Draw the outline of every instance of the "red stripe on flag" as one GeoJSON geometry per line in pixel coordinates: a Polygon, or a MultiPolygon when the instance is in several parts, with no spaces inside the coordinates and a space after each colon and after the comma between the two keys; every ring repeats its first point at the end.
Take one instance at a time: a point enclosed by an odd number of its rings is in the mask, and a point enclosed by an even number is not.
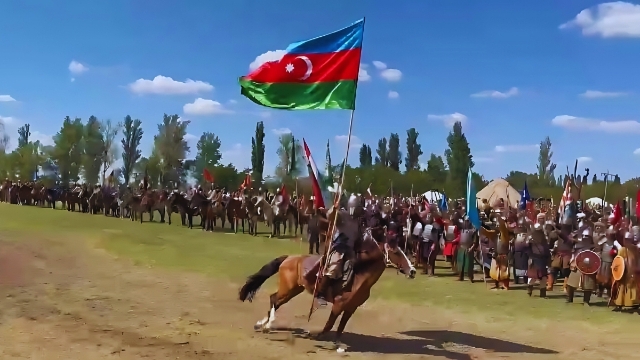
{"type": "Polygon", "coordinates": [[[357,80],[359,71],[361,52],[361,48],[356,49],[332,53],[299,55],[293,54],[287,54],[279,61],[267,62],[245,77],[245,79],[263,83],[306,83],[333,82],[347,80],[357,80]]]}

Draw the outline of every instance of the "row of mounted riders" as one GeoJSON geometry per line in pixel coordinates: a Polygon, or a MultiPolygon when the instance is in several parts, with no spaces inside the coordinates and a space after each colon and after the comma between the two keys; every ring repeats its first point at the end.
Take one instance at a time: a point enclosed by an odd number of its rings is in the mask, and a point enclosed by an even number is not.
{"type": "Polygon", "coordinates": [[[196,192],[191,197],[177,191],[149,189],[134,189],[128,188],[122,192],[104,187],[83,185],[72,188],[48,188],[39,183],[13,183],[6,181],[0,188],[0,201],[13,204],[47,207],[55,209],[58,202],[62,203],[62,207],[68,211],[79,212],[124,218],[129,218],[133,221],[143,222],[143,214],[148,212],[150,221],[153,221],[155,212],[159,212],[161,224],[165,222],[165,217],[171,225],[171,215],[175,213],[180,216],[182,225],[193,229],[193,217],[200,217],[200,225],[203,230],[213,231],[219,219],[222,227],[228,222],[232,231],[237,232],[240,226],[243,233],[247,232],[252,235],[257,235],[257,225],[261,221],[271,228],[271,236],[279,236],[289,230],[289,235],[302,234],[304,227],[308,222],[312,207],[310,203],[295,199],[288,205],[271,205],[273,195],[263,196],[249,196],[238,193],[228,196],[221,190],[216,190],[209,198],[202,192],[196,192]],[[303,207],[303,212],[297,209],[303,207]],[[246,222],[248,229],[244,228],[246,222]]]}

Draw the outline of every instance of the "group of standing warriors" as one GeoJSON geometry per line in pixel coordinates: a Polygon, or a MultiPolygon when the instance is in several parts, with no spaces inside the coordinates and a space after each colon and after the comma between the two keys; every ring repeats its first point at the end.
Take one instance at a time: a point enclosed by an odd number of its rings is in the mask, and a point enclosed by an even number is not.
{"type": "Polygon", "coordinates": [[[443,254],[460,281],[467,278],[473,283],[476,264],[482,269],[482,276],[497,289],[508,290],[512,282],[526,284],[529,297],[537,289],[541,298],[547,297],[547,291],[553,291],[557,280],[562,279],[562,287],[568,303],[572,303],[577,290],[581,290],[583,303],[589,306],[593,293],[598,297],[606,296],[617,311],[627,307],[638,309],[640,303],[640,227],[629,218],[614,219],[613,214],[603,214],[590,210],[578,214],[571,221],[558,215],[557,208],[529,213],[505,206],[502,199],[492,208],[484,200],[480,207],[481,226],[478,230],[473,227],[460,204],[455,204],[452,211],[441,211],[436,204],[431,204],[421,199],[409,199],[393,201],[379,201],[372,199],[365,201],[365,213],[363,223],[377,240],[386,242],[390,249],[398,247],[415,256],[416,265],[422,265],[424,274],[435,275],[437,255],[443,254]],[[623,265],[623,270],[616,281],[613,271],[616,256],[623,265]]]}

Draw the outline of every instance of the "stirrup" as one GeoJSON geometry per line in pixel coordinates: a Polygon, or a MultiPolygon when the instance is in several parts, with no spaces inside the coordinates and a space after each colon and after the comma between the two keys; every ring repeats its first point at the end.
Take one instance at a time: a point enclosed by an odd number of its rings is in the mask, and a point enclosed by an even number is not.
{"type": "Polygon", "coordinates": [[[326,299],[322,296],[319,295],[315,297],[315,300],[317,304],[319,307],[323,307],[327,306],[328,303],[326,299]]]}

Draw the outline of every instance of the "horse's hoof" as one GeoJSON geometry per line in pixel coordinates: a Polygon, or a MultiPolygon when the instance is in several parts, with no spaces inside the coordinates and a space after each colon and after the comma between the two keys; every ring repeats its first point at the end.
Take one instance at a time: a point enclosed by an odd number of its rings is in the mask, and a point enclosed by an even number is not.
{"type": "Polygon", "coordinates": [[[265,327],[262,328],[262,333],[267,334],[271,332],[271,329],[265,326],[265,327]]]}

